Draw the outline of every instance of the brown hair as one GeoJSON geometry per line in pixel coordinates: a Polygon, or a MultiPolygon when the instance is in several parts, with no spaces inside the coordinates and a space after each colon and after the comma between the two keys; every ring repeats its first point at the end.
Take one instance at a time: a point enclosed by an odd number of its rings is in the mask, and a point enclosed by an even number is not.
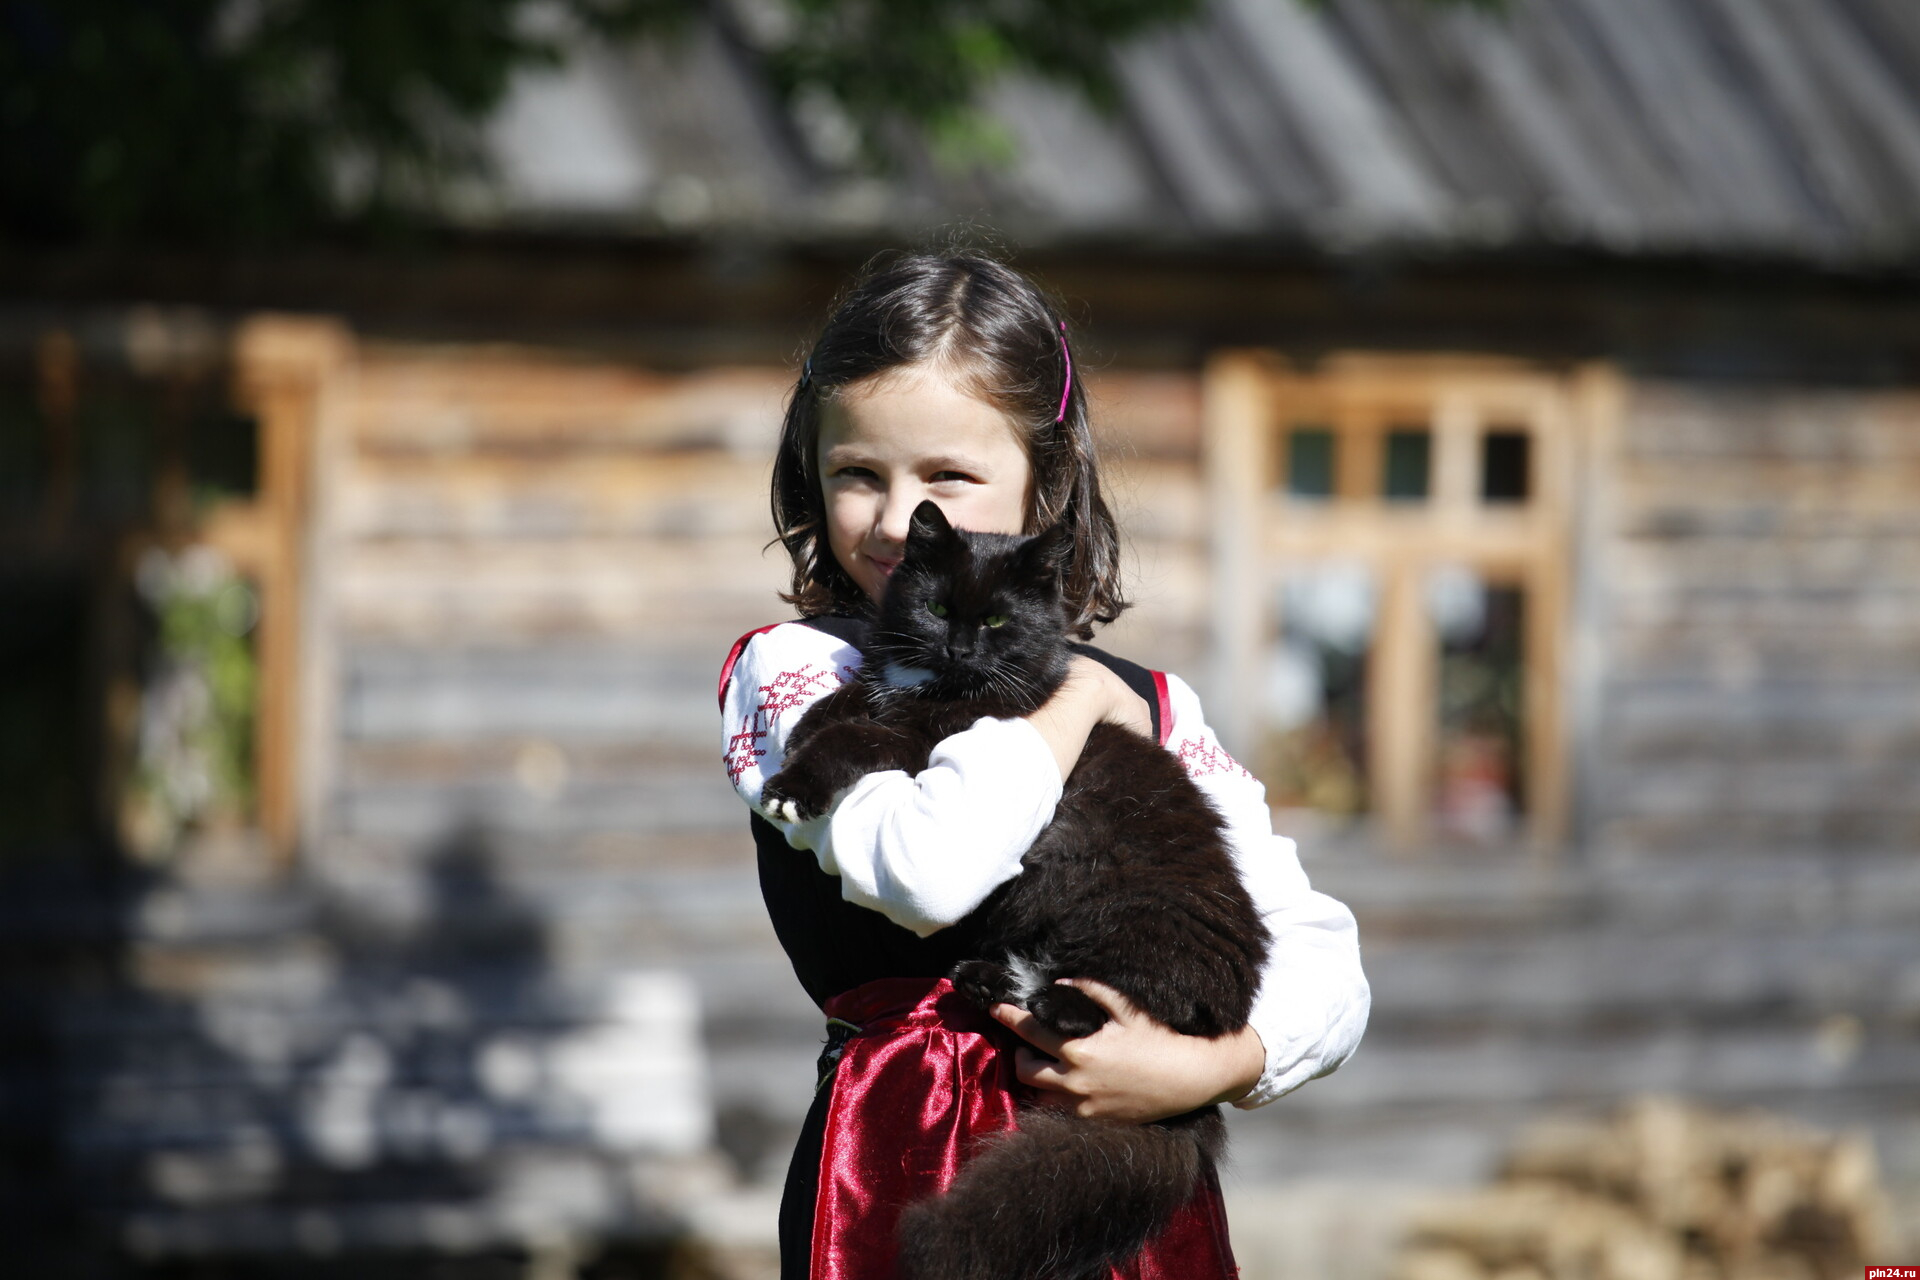
{"type": "Polygon", "coordinates": [[[1100,486],[1082,379],[1068,376],[1069,351],[1059,307],[1031,281],[1003,263],[973,251],[888,257],[868,266],[834,309],[812,350],[787,406],[772,475],[771,506],[777,536],[793,562],[792,591],[782,596],[804,615],[868,612],[871,603],[833,556],[826,539],[824,498],[816,466],[822,406],[843,388],[903,366],[937,364],[970,394],[999,409],[1021,433],[1034,478],[1025,531],[1033,534],[1060,522],[1069,526],[1073,549],[1062,583],[1073,632],[1084,638],[1128,607],[1121,588],[1118,530],[1100,486]]]}

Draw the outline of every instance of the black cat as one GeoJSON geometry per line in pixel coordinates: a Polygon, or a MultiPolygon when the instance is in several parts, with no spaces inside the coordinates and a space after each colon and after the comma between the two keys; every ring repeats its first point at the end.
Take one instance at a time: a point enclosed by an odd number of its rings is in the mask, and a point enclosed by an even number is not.
{"type": "MultiPolygon", "coordinates": [[[[1064,1038],[1090,1035],[1109,1019],[1101,1005],[1057,977],[1091,977],[1118,989],[1150,1016],[1182,1033],[1213,1037],[1245,1026],[1270,938],[1232,864],[1218,815],[1172,755],[1128,729],[1102,722],[1089,736],[1050,823],[1024,856],[1022,873],[996,890],[960,925],[980,940],[979,956],[953,970],[955,986],[983,1007],[1012,1001],[1064,1038]]],[[[762,808],[791,822],[823,813],[840,791],[874,770],[922,771],[935,744],[985,717],[1022,717],[1041,706],[1065,679],[1071,659],[1058,577],[1071,543],[1062,527],[1032,538],[955,531],[934,502],[915,511],[904,559],[892,574],[858,677],[811,707],[789,739],[783,770],[764,785],[762,808]]],[[[1080,1280],[1130,1258],[1189,1198],[1225,1143],[1219,1109],[1209,1106],[1154,1125],[1119,1126],[1034,1107],[1023,1112],[1018,1131],[983,1145],[944,1194],[911,1207],[901,1222],[901,1273],[909,1280],[1080,1280]]]]}

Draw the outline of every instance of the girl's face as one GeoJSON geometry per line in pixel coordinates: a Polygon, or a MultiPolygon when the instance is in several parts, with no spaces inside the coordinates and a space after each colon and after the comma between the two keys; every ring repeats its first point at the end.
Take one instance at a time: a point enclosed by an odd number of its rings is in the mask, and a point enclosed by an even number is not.
{"type": "Polygon", "coordinates": [[[975,532],[1022,533],[1029,507],[1033,475],[1024,446],[1002,411],[959,390],[938,373],[921,366],[905,366],[848,387],[823,407],[818,456],[830,549],[837,561],[873,602],[880,601],[889,575],[902,559],[911,514],[923,500],[933,499],[956,527],[975,532]]]}

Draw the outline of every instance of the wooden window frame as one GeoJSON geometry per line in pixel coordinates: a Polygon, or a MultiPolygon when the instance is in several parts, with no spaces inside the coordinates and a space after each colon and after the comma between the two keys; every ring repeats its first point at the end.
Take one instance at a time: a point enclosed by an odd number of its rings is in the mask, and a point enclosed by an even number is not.
{"type": "MultiPolygon", "coordinates": [[[[1378,583],[1375,641],[1369,656],[1368,734],[1371,811],[1389,847],[1412,850],[1428,839],[1437,741],[1438,643],[1423,595],[1428,571],[1443,564],[1464,565],[1492,583],[1524,591],[1526,842],[1539,851],[1558,849],[1568,839],[1571,790],[1568,725],[1573,688],[1569,621],[1576,522],[1574,469],[1596,407],[1598,369],[1562,373],[1511,360],[1471,356],[1336,355],[1303,370],[1269,353],[1230,350],[1211,358],[1204,374],[1206,473],[1212,512],[1214,675],[1219,689],[1255,689],[1277,627],[1268,603],[1284,567],[1340,561],[1365,565],[1378,583]],[[1331,427],[1337,439],[1333,498],[1291,499],[1281,477],[1286,429],[1308,425],[1331,427]],[[1529,496],[1524,503],[1485,503],[1480,497],[1481,436],[1516,427],[1532,435],[1529,496]],[[1426,502],[1389,501],[1381,495],[1385,433],[1421,421],[1433,431],[1426,502]]],[[[1220,731],[1234,749],[1245,752],[1260,732],[1257,698],[1215,698],[1220,731]]]]}
{"type": "Polygon", "coordinates": [[[251,499],[224,502],[208,511],[194,533],[194,540],[216,548],[253,582],[259,598],[256,657],[258,673],[254,767],[257,823],[279,867],[289,867],[301,845],[311,841],[318,797],[324,795],[330,666],[321,610],[311,607],[318,581],[312,532],[328,419],[338,414],[352,352],[351,334],[340,324],[325,319],[264,314],[241,323],[233,338],[234,402],[257,420],[259,483],[251,499]]]}

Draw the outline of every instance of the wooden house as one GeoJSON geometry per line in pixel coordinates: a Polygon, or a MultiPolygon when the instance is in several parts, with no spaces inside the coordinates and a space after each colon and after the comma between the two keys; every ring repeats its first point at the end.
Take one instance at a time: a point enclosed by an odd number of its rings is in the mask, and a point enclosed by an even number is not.
{"type": "Polygon", "coordinates": [[[1201,23],[1122,53],[1123,105],[1109,118],[1044,85],[1004,85],[992,105],[1020,146],[1012,167],[959,176],[917,163],[882,181],[848,168],[830,115],[789,116],[755,87],[756,32],[729,7],[671,48],[585,48],[566,71],[525,79],[489,133],[500,180],[484,209],[403,251],[320,246],[262,255],[0,254],[12,403],[7,542],[15,662],[55,663],[74,693],[19,701],[29,727],[77,705],[95,728],[53,744],[88,783],[21,841],[68,827],[127,834],[143,712],[124,593],[144,550],[213,546],[258,599],[245,627],[259,688],[240,798],[152,848],[131,890],[13,895],[26,961],[69,953],[81,918],[117,980],[55,1005],[23,984],[16,999],[46,1031],[15,1076],[59,1095],[56,1200],[133,1254],[529,1249],[564,1263],[595,1239],[762,1239],[787,1140],[807,1104],[818,1028],[761,917],[742,817],[719,769],[712,677],[732,638],[781,614],[764,490],[777,420],[809,333],[844,277],[875,249],[984,226],[1070,303],[1136,564],[1137,605],[1111,645],[1195,680],[1229,746],[1262,775],[1315,880],[1359,913],[1377,1010],[1362,1052],[1336,1075],[1236,1124],[1240,1195],[1311,1179],[1377,1184],[1476,1178],[1524,1119],[1664,1090],[1866,1128],[1908,1205],[1920,1194],[1920,14],[1902,0],[1517,0],[1504,17],[1344,0],[1323,7],[1217,0],[1201,23]],[[95,439],[108,402],[158,444],[125,471],[95,439]],[[201,484],[193,442],[236,431],[243,479],[201,484]]]}

